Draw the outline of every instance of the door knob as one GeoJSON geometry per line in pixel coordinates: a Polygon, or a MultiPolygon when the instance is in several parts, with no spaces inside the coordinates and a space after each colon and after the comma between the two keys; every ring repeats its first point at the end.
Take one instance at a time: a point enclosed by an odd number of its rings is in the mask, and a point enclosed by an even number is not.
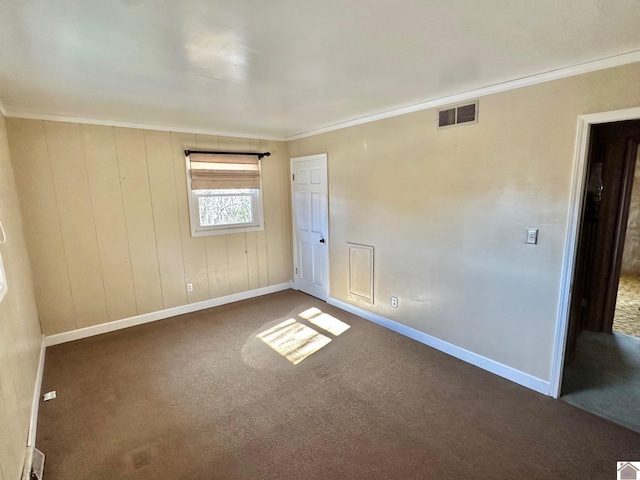
{"type": "Polygon", "coordinates": [[[324,244],[325,243],[325,239],[323,238],[319,240],[319,242],[324,244]]]}

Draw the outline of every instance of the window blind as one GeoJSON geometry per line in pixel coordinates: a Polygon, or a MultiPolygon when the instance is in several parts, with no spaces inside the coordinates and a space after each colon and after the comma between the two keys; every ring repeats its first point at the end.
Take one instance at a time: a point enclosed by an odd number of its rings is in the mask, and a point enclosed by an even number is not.
{"type": "Polygon", "coordinates": [[[189,158],[192,190],[242,189],[260,189],[260,169],[259,160],[256,156],[230,155],[209,155],[190,153],[189,158]]]}

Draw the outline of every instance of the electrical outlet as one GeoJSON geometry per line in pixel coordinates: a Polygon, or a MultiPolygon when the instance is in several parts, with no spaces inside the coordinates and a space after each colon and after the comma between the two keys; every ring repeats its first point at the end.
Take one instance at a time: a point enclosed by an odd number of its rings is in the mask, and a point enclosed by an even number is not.
{"type": "Polygon", "coordinates": [[[526,243],[529,244],[537,244],[538,238],[538,229],[536,228],[529,228],[531,229],[527,229],[527,236],[526,243]]]}
{"type": "Polygon", "coordinates": [[[52,391],[45,393],[43,396],[43,401],[48,401],[56,398],[57,396],[56,391],[52,391]]]}
{"type": "Polygon", "coordinates": [[[187,283],[187,292],[193,292],[193,284],[191,283],[187,283]]]}
{"type": "Polygon", "coordinates": [[[391,299],[391,304],[392,308],[398,308],[398,298],[394,296],[392,296],[391,299]]]}

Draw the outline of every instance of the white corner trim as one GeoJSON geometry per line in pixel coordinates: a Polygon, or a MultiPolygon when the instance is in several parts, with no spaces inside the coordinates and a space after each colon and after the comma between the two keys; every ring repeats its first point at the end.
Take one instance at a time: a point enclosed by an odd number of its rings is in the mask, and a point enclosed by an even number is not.
{"type": "Polygon", "coordinates": [[[492,85],[457,94],[430,100],[416,104],[346,121],[300,133],[285,136],[285,141],[291,141],[316,135],[406,114],[457,103],[463,102],[484,96],[569,77],[633,63],[640,62],[640,50],[554,70],[492,85]]]}
{"type": "Polygon", "coordinates": [[[570,194],[568,218],[565,234],[566,241],[564,247],[561,277],[559,289],[560,292],[556,317],[556,323],[550,375],[550,388],[549,395],[555,398],[560,396],[565,353],[570,311],[571,284],[573,277],[573,267],[577,251],[578,231],[581,219],[582,193],[586,179],[585,174],[588,152],[589,122],[583,117],[579,117],[578,122],[574,158],[572,168],[572,184],[570,194]]]}
{"type": "Polygon", "coordinates": [[[284,137],[256,133],[238,132],[231,132],[203,129],[199,129],[176,125],[177,126],[171,126],[118,121],[83,117],[77,117],[69,115],[63,115],[39,113],[27,111],[12,107],[3,114],[7,117],[38,120],[85,124],[138,129],[182,133],[245,138],[267,140],[284,141],[284,137]]]}
{"type": "Polygon", "coordinates": [[[330,296],[328,303],[337,307],[387,328],[475,366],[545,395],[549,395],[549,382],[536,377],[447,342],[390,319],[340,300],[330,296]]]}
{"type": "Polygon", "coordinates": [[[572,169],[572,180],[568,212],[568,219],[565,235],[566,241],[564,247],[557,315],[550,378],[549,395],[555,398],[560,396],[561,390],[566,344],[570,318],[571,292],[577,248],[578,237],[581,220],[582,203],[586,179],[586,168],[589,153],[588,149],[591,125],[626,120],[640,119],[640,107],[578,116],[575,150],[572,169]]]}
{"type": "Polygon", "coordinates": [[[46,337],[46,345],[51,346],[123,329],[172,317],[252,298],[289,289],[291,288],[291,281],[279,284],[260,288],[203,301],[144,314],[110,322],[52,335],[46,337]]]}
{"type": "Polygon", "coordinates": [[[42,334],[39,362],[34,388],[34,395],[32,405],[32,410],[29,434],[27,444],[27,446],[31,447],[35,446],[38,415],[43,378],[46,352],[46,337],[42,334]]]}
{"type": "Polygon", "coordinates": [[[22,480],[30,480],[31,476],[31,470],[33,459],[33,453],[35,448],[37,428],[38,416],[43,378],[45,360],[46,344],[46,338],[42,334],[39,360],[33,395],[29,430],[28,435],[22,476],[22,480]]]}

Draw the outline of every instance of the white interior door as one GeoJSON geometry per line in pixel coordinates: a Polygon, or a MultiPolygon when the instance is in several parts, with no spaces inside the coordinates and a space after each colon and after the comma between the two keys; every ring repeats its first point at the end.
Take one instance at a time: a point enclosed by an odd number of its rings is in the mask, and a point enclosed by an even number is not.
{"type": "Polygon", "coordinates": [[[291,159],[292,187],[292,201],[294,256],[294,287],[323,300],[327,300],[328,296],[328,211],[327,158],[326,153],[291,159]]]}

